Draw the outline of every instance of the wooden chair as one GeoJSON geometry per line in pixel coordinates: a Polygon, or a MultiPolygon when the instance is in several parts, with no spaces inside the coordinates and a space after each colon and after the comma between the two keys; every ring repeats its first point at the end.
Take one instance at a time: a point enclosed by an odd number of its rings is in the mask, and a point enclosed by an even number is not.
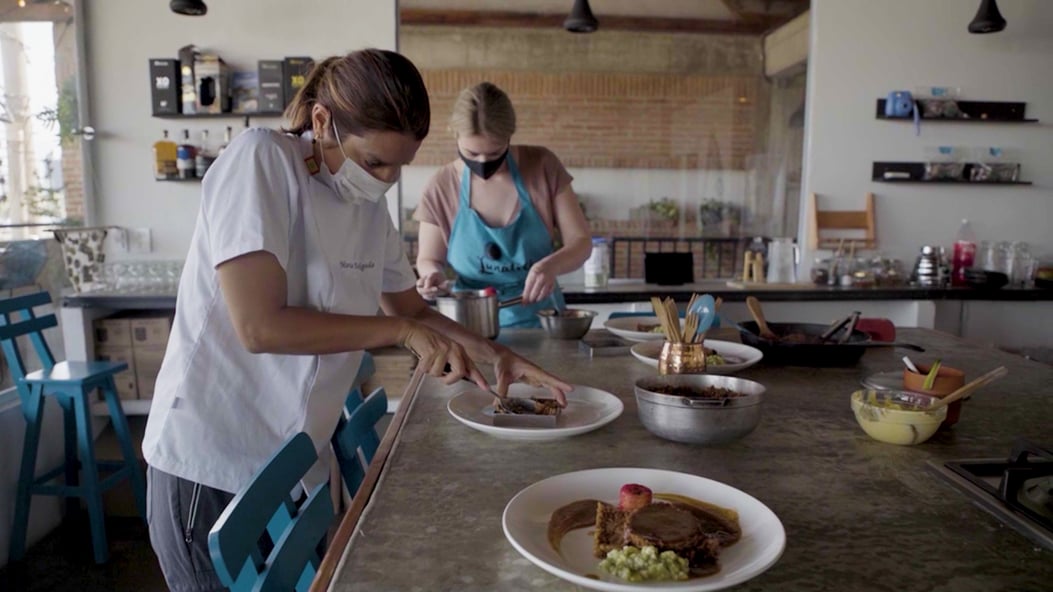
{"type": "Polygon", "coordinates": [[[127,369],[127,364],[114,362],[56,362],[41,332],[58,324],[54,314],[36,317],[33,308],[50,304],[51,298],[46,291],[0,301],[0,343],[14,378],[26,424],[10,542],[9,561],[17,561],[24,555],[31,500],[33,494],[83,498],[88,511],[95,561],[102,564],[108,560],[102,493],[125,479],[130,479],[137,507],[145,521],[146,515],[145,477],[135,453],[127,421],[112,376],[127,369]],[[63,410],[65,450],[64,464],[37,476],[35,470],[44,413],[45,397],[53,397],[63,410]],[[91,415],[91,404],[95,391],[102,391],[123,457],[120,462],[97,462],[95,455],[91,415]],[[43,369],[28,373],[17,344],[20,336],[28,336],[43,369]],[[115,471],[105,479],[100,478],[99,469],[115,471]],[[58,485],[48,484],[64,473],[64,482],[58,485]]]}
{"type": "Polygon", "coordinates": [[[376,425],[387,411],[387,399],[385,390],[381,387],[377,389],[351,411],[349,417],[341,419],[332,439],[333,449],[338,462],[343,480],[349,494],[353,497],[364,479],[366,470],[380,444],[380,437],[376,430],[376,425]]]}
{"type": "Polygon", "coordinates": [[[810,193],[809,210],[810,223],[809,234],[809,246],[813,249],[835,249],[845,243],[851,242],[862,248],[869,249],[877,249],[876,222],[873,192],[865,194],[865,205],[863,210],[851,211],[818,210],[818,196],[814,193],[810,193]]]}
{"type": "Polygon", "coordinates": [[[299,507],[290,494],[318,458],[312,440],[304,433],[298,433],[286,442],[253,477],[250,483],[237,494],[220,516],[209,533],[209,550],[218,578],[231,592],[309,590],[321,559],[317,548],[334,517],[328,482],[318,485],[299,507]],[[260,549],[260,542],[267,534],[274,545],[266,557],[260,549]]]}

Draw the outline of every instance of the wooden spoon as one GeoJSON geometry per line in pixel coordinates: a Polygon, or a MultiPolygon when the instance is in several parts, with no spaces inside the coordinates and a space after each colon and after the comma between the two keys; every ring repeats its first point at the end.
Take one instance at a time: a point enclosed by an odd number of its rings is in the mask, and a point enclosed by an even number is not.
{"type": "Polygon", "coordinates": [[[958,400],[993,381],[1007,374],[1007,369],[1003,366],[995,369],[968,383],[945,397],[939,399],[927,409],[931,410],[943,407],[958,400]]]}
{"type": "Polygon", "coordinates": [[[764,317],[761,305],[758,299],[750,295],[746,300],[747,307],[754,319],[757,323],[761,337],[770,341],[778,341],[778,337],[769,327],[764,317]]]}

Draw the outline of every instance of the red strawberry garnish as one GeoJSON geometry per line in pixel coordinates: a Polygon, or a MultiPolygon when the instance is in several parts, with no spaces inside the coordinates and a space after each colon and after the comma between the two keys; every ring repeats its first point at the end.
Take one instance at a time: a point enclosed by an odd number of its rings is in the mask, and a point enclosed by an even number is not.
{"type": "Polygon", "coordinates": [[[618,508],[623,511],[632,511],[648,505],[652,502],[652,491],[645,486],[638,484],[630,483],[622,486],[619,493],[619,504],[618,508]]]}

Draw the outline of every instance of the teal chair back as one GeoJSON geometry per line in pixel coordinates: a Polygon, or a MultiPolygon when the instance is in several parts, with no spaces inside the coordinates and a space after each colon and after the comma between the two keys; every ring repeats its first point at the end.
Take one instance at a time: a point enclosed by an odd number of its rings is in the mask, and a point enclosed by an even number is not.
{"type": "Polygon", "coordinates": [[[43,336],[43,330],[57,326],[57,319],[53,313],[37,317],[34,311],[34,307],[47,305],[51,303],[50,295],[45,291],[37,293],[0,300],[0,345],[11,369],[13,381],[19,388],[20,394],[23,388],[19,383],[27,374],[26,366],[17,344],[18,337],[28,336],[44,370],[49,372],[55,365],[54,357],[43,336]]]}
{"type": "Polygon", "coordinates": [[[254,476],[250,483],[237,494],[217,520],[209,534],[209,548],[215,570],[221,582],[233,592],[308,590],[321,560],[317,550],[335,515],[327,484],[318,485],[299,507],[290,496],[304,475],[318,458],[310,436],[299,432],[284,444],[254,476]],[[260,542],[266,532],[274,546],[267,557],[260,551],[260,542]]]}
{"type": "Polygon", "coordinates": [[[385,390],[381,387],[374,391],[352,410],[347,418],[341,418],[332,440],[334,453],[337,458],[345,485],[350,495],[354,496],[365,477],[365,471],[375,454],[380,444],[380,437],[376,430],[376,425],[387,411],[388,404],[385,390]]]}

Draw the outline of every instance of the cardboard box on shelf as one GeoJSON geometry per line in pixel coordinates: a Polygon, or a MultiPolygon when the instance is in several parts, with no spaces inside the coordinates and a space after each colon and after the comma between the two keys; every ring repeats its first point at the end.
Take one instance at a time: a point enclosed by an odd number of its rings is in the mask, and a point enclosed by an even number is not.
{"type": "Polygon", "coordinates": [[[196,113],[226,113],[231,111],[232,84],[232,69],[217,55],[201,55],[194,61],[194,72],[195,88],[197,92],[196,101],[196,113]]]}
{"type": "Polygon", "coordinates": [[[131,347],[132,343],[130,319],[122,317],[98,318],[93,322],[94,342],[97,347],[131,347]]]}
{"type": "Polygon", "coordinates": [[[135,370],[139,399],[152,399],[154,391],[155,382],[162,364],[165,353],[165,346],[137,346],[133,351],[135,370]]]}
{"type": "Polygon", "coordinates": [[[167,344],[172,325],[173,317],[170,313],[165,315],[134,317],[130,319],[131,341],[136,350],[143,346],[160,347],[162,351],[167,344]]]}
{"type": "Polygon", "coordinates": [[[286,104],[284,97],[284,64],[282,60],[259,60],[258,65],[258,84],[259,88],[258,95],[258,111],[269,113],[281,112],[286,104]]]}
{"type": "Polygon", "coordinates": [[[288,106],[300,88],[304,86],[307,77],[314,65],[313,59],[309,57],[285,57],[283,65],[283,84],[284,106],[288,106]]]}
{"type": "Polygon", "coordinates": [[[119,398],[123,400],[134,400],[138,398],[138,392],[133,351],[131,345],[123,346],[97,345],[95,353],[96,359],[100,361],[121,362],[128,364],[128,369],[115,375],[114,380],[119,398]]]}
{"type": "Polygon", "coordinates": [[[151,83],[152,111],[153,115],[177,114],[182,112],[181,91],[182,80],[180,70],[180,60],[161,58],[151,58],[149,64],[151,83]]]}
{"type": "Polygon", "coordinates": [[[200,53],[195,45],[188,45],[179,49],[178,53],[180,68],[180,86],[181,112],[184,114],[193,114],[197,113],[197,94],[195,74],[194,72],[195,62],[200,53]]]}

